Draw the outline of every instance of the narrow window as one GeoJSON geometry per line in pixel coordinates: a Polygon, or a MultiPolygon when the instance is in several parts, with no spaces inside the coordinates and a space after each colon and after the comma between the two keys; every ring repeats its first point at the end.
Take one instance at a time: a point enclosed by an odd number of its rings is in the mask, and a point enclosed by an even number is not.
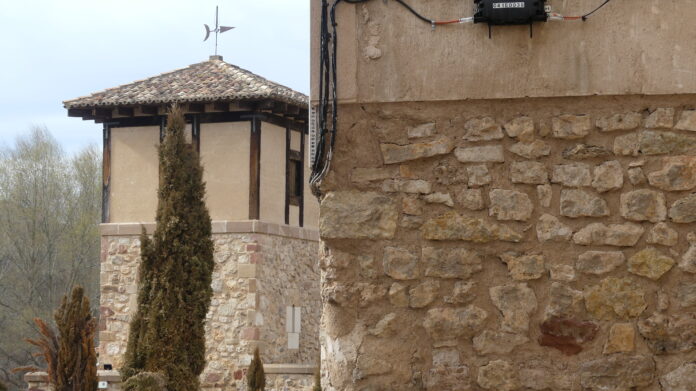
{"type": "Polygon", "coordinates": [[[291,306],[286,306],[286,329],[288,336],[288,349],[299,349],[299,344],[301,328],[301,307],[291,306]]]}

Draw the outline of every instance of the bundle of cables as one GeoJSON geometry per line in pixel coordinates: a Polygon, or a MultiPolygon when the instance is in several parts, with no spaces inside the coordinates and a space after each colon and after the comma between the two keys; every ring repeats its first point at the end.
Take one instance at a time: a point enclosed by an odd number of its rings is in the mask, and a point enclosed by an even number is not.
{"type": "MultiPolygon", "coordinates": [[[[337,78],[337,35],[336,8],[342,2],[353,4],[366,3],[372,0],[335,0],[329,9],[329,0],[322,0],[321,7],[320,53],[319,62],[319,102],[316,121],[316,128],[318,132],[310,182],[312,191],[316,196],[320,196],[319,184],[329,171],[336,139],[338,117],[337,78]]],[[[409,5],[403,0],[394,0],[416,17],[434,28],[435,26],[468,23],[473,22],[473,17],[464,17],[457,19],[439,21],[425,17],[409,5]]],[[[580,20],[585,21],[592,15],[612,0],[605,0],[597,8],[581,16],[564,16],[557,13],[549,13],[547,17],[551,20],[580,20]]]]}

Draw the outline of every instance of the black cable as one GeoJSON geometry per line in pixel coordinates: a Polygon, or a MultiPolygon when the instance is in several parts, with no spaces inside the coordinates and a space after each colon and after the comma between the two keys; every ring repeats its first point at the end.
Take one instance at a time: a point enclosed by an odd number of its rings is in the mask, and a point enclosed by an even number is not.
{"type": "Polygon", "coordinates": [[[429,24],[433,24],[435,22],[432,20],[427,18],[420,14],[416,11],[409,5],[402,0],[395,0],[403,6],[419,19],[429,24]]]}
{"type": "Polygon", "coordinates": [[[590,16],[602,8],[612,0],[605,0],[602,4],[590,12],[586,14],[581,17],[583,21],[586,21],[589,16],[590,16]]]}

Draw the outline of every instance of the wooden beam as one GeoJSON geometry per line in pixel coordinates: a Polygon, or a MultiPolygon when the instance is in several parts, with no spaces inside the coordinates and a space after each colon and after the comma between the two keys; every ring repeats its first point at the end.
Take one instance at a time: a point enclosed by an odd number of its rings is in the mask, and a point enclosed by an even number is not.
{"type": "Polygon", "coordinates": [[[140,109],[141,113],[147,115],[157,115],[158,113],[158,106],[141,106],[140,109]]]}
{"type": "Polygon", "coordinates": [[[257,103],[256,108],[258,110],[272,110],[275,106],[275,102],[271,100],[265,100],[257,103]]]}
{"type": "Polygon", "coordinates": [[[214,102],[213,105],[213,109],[216,111],[228,112],[230,109],[230,103],[228,102],[214,102]]]}
{"type": "Polygon", "coordinates": [[[304,171],[305,173],[305,132],[300,132],[301,137],[300,142],[301,143],[300,150],[300,159],[301,163],[300,165],[301,169],[299,174],[301,186],[300,191],[299,214],[299,226],[303,228],[304,222],[304,206],[305,194],[304,190],[305,178],[304,171]]]}
{"type": "Polygon", "coordinates": [[[164,141],[164,140],[166,133],[167,122],[167,118],[166,116],[162,116],[160,119],[160,138],[159,136],[160,144],[164,141]]]}
{"type": "Polygon", "coordinates": [[[111,173],[111,129],[109,124],[103,124],[103,140],[102,177],[103,181],[102,190],[102,223],[110,223],[110,195],[111,173]]]}
{"type": "Polygon", "coordinates": [[[286,144],[285,175],[285,197],[284,201],[285,207],[284,212],[285,222],[286,226],[290,224],[290,186],[291,188],[290,179],[290,169],[291,161],[290,163],[291,143],[291,133],[292,131],[288,128],[286,128],[286,144]]]}
{"type": "Polygon", "coordinates": [[[299,115],[300,111],[300,107],[295,105],[290,105],[292,104],[288,105],[287,106],[286,112],[285,115],[291,117],[295,117],[299,115]]]}
{"type": "Polygon", "coordinates": [[[243,100],[238,102],[238,105],[240,109],[249,110],[255,110],[256,108],[256,102],[250,101],[245,101],[243,100]]]}
{"type": "Polygon", "coordinates": [[[290,160],[301,161],[302,159],[302,157],[301,152],[292,150],[289,150],[288,157],[290,160]]]}
{"type": "Polygon", "coordinates": [[[201,113],[205,112],[205,104],[201,103],[189,103],[188,106],[188,112],[192,112],[201,113]]]}
{"type": "Polygon", "coordinates": [[[255,117],[251,119],[250,159],[250,168],[249,181],[250,185],[249,192],[249,220],[260,220],[260,190],[261,136],[261,122],[259,118],[255,117]]]}
{"type": "Polygon", "coordinates": [[[274,102],[273,106],[270,110],[275,114],[283,114],[287,113],[287,106],[289,106],[285,103],[279,102],[274,102]]]}
{"type": "Polygon", "coordinates": [[[102,108],[96,108],[92,110],[92,112],[94,117],[111,118],[113,110],[112,109],[102,108]]]}
{"type": "Polygon", "coordinates": [[[192,118],[192,124],[191,122],[192,130],[192,144],[195,151],[199,154],[200,154],[200,122],[198,116],[199,115],[193,115],[192,118]]]}
{"type": "Polygon", "coordinates": [[[89,109],[85,109],[71,108],[69,109],[68,110],[68,116],[71,117],[83,117],[91,115],[91,110],[89,109]]]}
{"type": "Polygon", "coordinates": [[[130,117],[134,116],[134,109],[131,107],[118,107],[117,110],[117,114],[121,116],[125,116],[130,117]]]}

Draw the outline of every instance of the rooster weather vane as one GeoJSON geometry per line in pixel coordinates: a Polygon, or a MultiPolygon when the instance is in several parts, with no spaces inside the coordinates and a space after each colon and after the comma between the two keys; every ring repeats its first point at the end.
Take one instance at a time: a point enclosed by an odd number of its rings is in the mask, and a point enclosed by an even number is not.
{"type": "Polygon", "coordinates": [[[218,6],[216,6],[215,25],[215,29],[211,30],[209,26],[205,23],[204,26],[206,31],[206,35],[203,42],[207,41],[210,36],[211,32],[215,32],[215,54],[217,57],[218,39],[218,35],[227,31],[234,29],[236,27],[223,26],[219,26],[218,21],[218,6]]]}

